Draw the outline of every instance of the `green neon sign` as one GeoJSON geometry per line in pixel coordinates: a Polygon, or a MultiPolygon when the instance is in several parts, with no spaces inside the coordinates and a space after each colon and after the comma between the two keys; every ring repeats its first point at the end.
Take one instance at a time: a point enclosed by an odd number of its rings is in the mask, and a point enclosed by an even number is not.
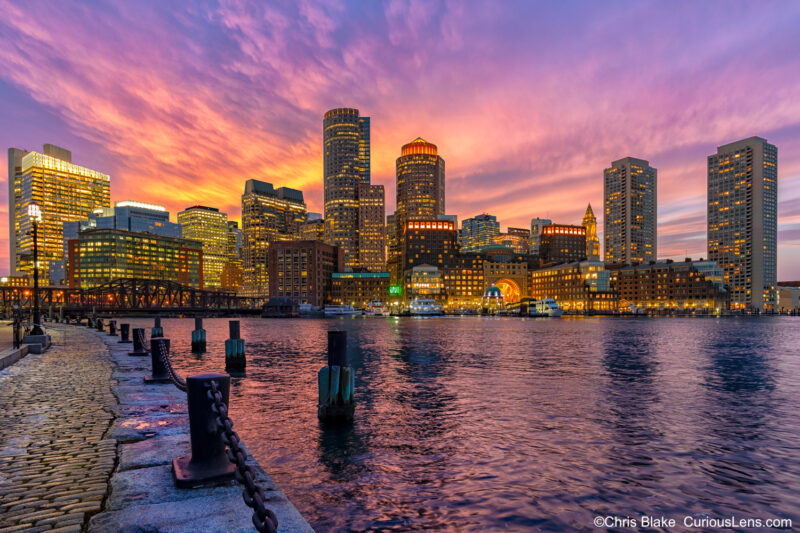
{"type": "Polygon", "coordinates": [[[393,286],[389,286],[389,294],[394,295],[398,295],[402,294],[402,287],[399,285],[391,285],[393,286]]]}

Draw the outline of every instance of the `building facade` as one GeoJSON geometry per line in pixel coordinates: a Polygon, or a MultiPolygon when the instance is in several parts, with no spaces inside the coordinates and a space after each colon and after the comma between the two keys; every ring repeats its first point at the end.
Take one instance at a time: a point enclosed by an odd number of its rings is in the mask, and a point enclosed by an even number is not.
{"type": "Polygon", "coordinates": [[[777,270],[777,186],[778,174],[777,147],[757,136],[718,147],[717,153],[708,157],[707,241],[709,259],[716,262],[724,272],[724,282],[730,294],[732,308],[743,310],[774,310],[776,302],[777,270]]]}
{"type": "Polygon", "coordinates": [[[338,108],[327,111],[323,119],[324,191],[325,242],[340,248],[344,254],[346,267],[353,268],[358,267],[358,237],[359,221],[358,186],[370,184],[370,117],[361,117],[357,109],[347,108],[338,108]]]}
{"type": "Polygon", "coordinates": [[[242,258],[243,280],[241,291],[242,295],[251,297],[264,298],[269,295],[268,256],[269,247],[272,243],[292,239],[299,234],[301,225],[306,219],[307,210],[301,191],[283,187],[275,189],[271,183],[251,179],[246,181],[244,193],[242,197],[242,245],[241,254],[242,258]]]}
{"type": "Polygon", "coordinates": [[[552,224],[552,220],[539,218],[535,218],[531,220],[529,253],[534,256],[538,256],[540,252],[541,236],[544,227],[552,224]]]}
{"type": "Polygon", "coordinates": [[[600,244],[597,232],[597,220],[589,203],[581,224],[585,228],[586,236],[586,259],[593,261],[600,261],[600,244]]]}
{"type": "Polygon", "coordinates": [[[338,248],[319,241],[285,241],[272,243],[269,250],[269,298],[289,298],[296,304],[309,304],[320,308],[331,301],[332,275],[343,270],[344,264],[344,254],[338,248]]]}
{"type": "Polygon", "coordinates": [[[202,242],[185,239],[180,239],[148,233],[133,232],[122,229],[87,229],[80,232],[78,238],[69,240],[68,278],[70,287],[85,289],[98,286],[118,278],[130,278],[172,281],[190,287],[203,288],[203,261],[202,242]]]}
{"type": "Polygon", "coordinates": [[[358,190],[359,211],[358,216],[358,268],[373,272],[385,272],[386,266],[385,249],[386,245],[385,232],[385,193],[383,185],[370,185],[360,184],[358,190]]]}
{"type": "Polygon", "coordinates": [[[332,302],[336,304],[349,304],[356,308],[366,308],[369,302],[374,301],[388,302],[389,298],[390,274],[387,272],[349,272],[347,273],[333,273],[332,278],[332,302]]]}
{"type": "Polygon", "coordinates": [[[500,235],[500,226],[496,216],[485,214],[466,219],[462,221],[461,236],[461,251],[468,253],[475,253],[480,252],[484,247],[495,245],[495,238],[500,235]]]}
{"type": "Polygon", "coordinates": [[[227,214],[221,212],[216,208],[197,205],[188,208],[177,214],[178,223],[181,227],[183,238],[194,240],[201,242],[203,247],[203,271],[204,286],[212,288],[221,287],[221,276],[223,267],[229,260],[229,231],[227,214]]]}
{"type": "Polygon", "coordinates": [[[586,259],[586,227],[558,224],[551,224],[542,228],[539,256],[543,264],[569,263],[582,261],[586,259]]]}
{"type": "Polygon", "coordinates": [[[455,266],[458,252],[456,241],[456,231],[453,223],[449,221],[434,219],[436,220],[414,220],[406,223],[402,240],[403,272],[419,265],[427,265],[434,266],[440,269],[447,269],[455,266]]]}
{"type": "Polygon", "coordinates": [[[325,234],[324,219],[314,219],[305,221],[301,226],[300,235],[300,240],[316,240],[325,241],[325,234]]]}
{"type": "Polygon", "coordinates": [[[46,143],[42,153],[11,148],[8,152],[9,224],[10,270],[12,274],[23,272],[32,273],[33,259],[32,225],[27,213],[29,204],[35,203],[40,206],[42,215],[38,227],[38,255],[40,276],[46,285],[49,278],[49,261],[63,261],[63,222],[83,220],[95,210],[110,207],[110,178],[107,174],[73,164],[70,151],[46,143]]]}
{"type": "Polygon", "coordinates": [[[647,160],[627,157],[613,162],[611,167],[604,170],[604,259],[607,264],[618,264],[646,263],[657,259],[657,169],[650,166],[647,160]]]}
{"type": "Polygon", "coordinates": [[[610,273],[605,270],[604,263],[599,261],[583,261],[571,263],[561,264],[537,270],[531,271],[530,294],[533,299],[553,298],[566,313],[612,313],[616,311],[618,306],[618,300],[616,294],[610,286],[610,273]]]}

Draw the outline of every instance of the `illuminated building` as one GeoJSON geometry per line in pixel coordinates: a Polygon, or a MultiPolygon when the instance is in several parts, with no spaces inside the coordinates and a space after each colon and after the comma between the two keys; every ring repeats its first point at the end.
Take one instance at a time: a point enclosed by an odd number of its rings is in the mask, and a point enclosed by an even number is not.
{"type": "Polygon", "coordinates": [[[409,269],[405,270],[405,284],[404,282],[406,300],[410,301],[416,298],[425,299],[434,299],[436,303],[443,304],[446,300],[445,284],[443,274],[436,266],[425,264],[421,264],[409,269]]]}
{"type": "Polygon", "coordinates": [[[321,307],[331,300],[332,273],[343,271],[344,263],[343,252],[338,248],[319,241],[286,241],[273,243],[269,249],[269,298],[285,297],[298,304],[309,304],[316,307],[321,307]]]}
{"type": "Polygon", "coordinates": [[[242,285],[243,279],[242,263],[241,260],[232,260],[224,263],[220,276],[220,285],[223,289],[234,292],[237,292],[242,285]]]}
{"type": "Polygon", "coordinates": [[[530,230],[526,228],[522,228],[508,227],[507,232],[509,234],[520,238],[524,240],[525,244],[525,249],[518,252],[520,253],[530,254],[530,230]]]}
{"type": "Polygon", "coordinates": [[[33,202],[41,206],[42,218],[38,226],[38,256],[40,273],[44,281],[48,279],[50,261],[63,261],[63,222],[82,220],[96,209],[110,207],[110,177],[106,174],[73,164],[68,150],[46,143],[42,153],[11,148],[8,151],[9,223],[10,263],[11,273],[32,272],[32,246],[31,223],[26,211],[33,202]]]}
{"type": "Polygon", "coordinates": [[[177,214],[177,219],[182,229],[183,238],[194,240],[201,242],[203,247],[203,278],[205,287],[220,287],[222,269],[229,260],[229,232],[227,214],[221,212],[215,208],[197,205],[188,208],[177,214]]]}
{"type": "Polygon", "coordinates": [[[386,270],[385,249],[385,193],[383,185],[370,185],[360,184],[358,188],[358,201],[359,205],[358,224],[358,267],[371,272],[382,272],[386,270]]]}
{"type": "Polygon", "coordinates": [[[122,229],[87,229],[80,232],[78,238],[69,240],[68,245],[69,254],[68,267],[69,286],[73,288],[91,288],[118,278],[130,278],[173,281],[189,287],[203,288],[203,278],[202,267],[203,260],[202,243],[195,241],[145,233],[133,232],[122,229]]]}
{"type": "Polygon", "coordinates": [[[529,240],[527,235],[523,236],[510,232],[506,233],[501,233],[495,236],[492,243],[513,249],[516,253],[527,254],[529,247],[529,240]]]}
{"type": "Polygon", "coordinates": [[[241,292],[243,296],[263,298],[268,296],[269,281],[267,260],[270,245],[275,242],[294,239],[299,233],[301,225],[305,220],[307,211],[301,191],[283,187],[275,189],[271,183],[251,179],[246,181],[244,193],[242,197],[242,245],[241,252],[243,268],[243,282],[241,292]]]}
{"type": "Polygon", "coordinates": [[[241,260],[242,232],[238,225],[238,222],[229,220],[227,223],[227,257],[229,261],[241,260]]]}
{"type": "Polygon", "coordinates": [[[529,252],[531,255],[538,256],[540,252],[541,235],[544,227],[552,224],[552,220],[548,219],[535,218],[531,220],[530,239],[530,245],[529,252]]]}
{"type": "Polygon", "coordinates": [[[599,261],[581,261],[548,267],[530,272],[530,294],[533,299],[553,298],[565,312],[574,313],[610,313],[616,311],[618,304],[618,299],[610,285],[610,273],[605,270],[604,263],[599,261]]]}
{"type": "Polygon", "coordinates": [[[590,204],[589,203],[581,224],[586,229],[586,258],[591,261],[595,261],[600,260],[600,245],[597,233],[597,221],[590,204]]]}
{"type": "Polygon", "coordinates": [[[482,214],[462,221],[461,236],[461,250],[464,252],[479,252],[485,247],[490,246],[495,244],[495,239],[500,233],[500,226],[495,216],[486,214],[482,214]]]}
{"type": "Polygon", "coordinates": [[[502,291],[505,303],[508,304],[517,302],[528,293],[528,278],[529,264],[527,258],[527,254],[523,255],[516,253],[513,249],[500,246],[493,246],[484,249],[485,260],[483,264],[484,272],[483,277],[485,284],[485,288],[496,286],[502,291]]]}
{"type": "Polygon", "coordinates": [[[752,137],[719,147],[716,154],[708,157],[707,238],[709,259],[716,262],[724,272],[724,283],[729,292],[733,309],[772,310],[776,303],[777,267],[777,148],[762,138],[752,137]]]}
{"type": "Polygon", "coordinates": [[[789,286],[778,286],[776,290],[777,296],[777,306],[776,310],[782,313],[800,312],[800,288],[789,286]]]}
{"type": "Polygon", "coordinates": [[[582,226],[551,224],[542,228],[539,254],[542,264],[565,263],[586,260],[586,228],[582,226]]]}
{"type": "Polygon", "coordinates": [[[406,225],[402,240],[403,271],[419,265],[426,264],[444,269],[455,267],[457,255],[456,235],[455,228],[451,221],[435,220],[417,220],[409,221],[406,225]]]}
{"type": "Polygon", "coordinates": [[[463,253],[457,256],[455,267],[444,270],[444,276],[445,290],[448,297],[448,307],[461,310],[474,309],[478,307],[485,289],[484,278],[484,268],[485,256],[477,253],[463,253]]]}
{"type": "Polygon", "coordinates": [[[5,276],[0,279],[0,286],[5,287],[31,287],[32,283],[30,279],[27,275],[18,275],[16,276],[5,276]]]}
{"type": "Polygon", "coordinates": [[[609,267],[611,288],[617,293],[621,310],[626,311],[635,309],[644,311],[669,310],[686,310],[711,312],[728,308],[728,295],[723,286],[723,272],[713,261],[692,261],[688,259],[684,262],[669,261],[620,267],[609,267]]]}
{"type": "Polygon", "coordinates": [[[657,259],[657,169],[650,166],[649,161],[628,157],[612,162],[612,167],[604,169],[604,259],[607,264],[619,264],[646,263],[657,259]]]}
{"type": "Polygon", "coordinates": [[[351,268],[358,267],[358,239],[359,221],[358,186],[370,184],[370,117],[360,117],[358,109],[344,108],[336,108],[325,113],[323,121],[324,187],[325,242],[341,248],[345,258],[345,266],[351,268]]]}
{"type": "Polygon", "coordinates": [[[365,308],[370,301],[388,302],[392,297],[389,293],[390,281],[390,274],[386,272],[349,272],[332,274],[332,302],[336,304],[350,304],[357,308],[365,308]]]}
{"type": "Polygon", "coordinates": [[[324,241],[324,220],[320,218],[320,219],[307,220],[301,225],[300,234],[300,240],[317,240],[324,241]]]}

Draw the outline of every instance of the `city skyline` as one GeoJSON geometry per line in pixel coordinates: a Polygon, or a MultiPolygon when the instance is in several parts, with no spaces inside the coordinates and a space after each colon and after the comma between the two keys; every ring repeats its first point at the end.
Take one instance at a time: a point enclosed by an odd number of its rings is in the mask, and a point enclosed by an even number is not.
{"type": "MultiPolygon", "coordinates": [[[[7,120],[1,134],[5,146],[37,150],[46,142],[69,148],[81,165],[112,175],[111,201],[131,198],[163,204],[174,213],[196,203],[213,206],[239,220],[241,188],[251,178],[302,190],[310,211],[322,212],[322,158],[318,120],[327,109],[352,106],[371,119],[372,183],[386,186],[386,214],[394,212],[395,159],[401,146],[418,135],[435,143],[447,160],[447,211],[462,220],[486,212],[497,216],[502,226],[528,226],[534,216],[569,224],[579,224],[587,203],[602,206],[602,173],[608,162],[629,156],[645,158],[658,170],[658,257],[706,257],[706,157],[725,144],[756,135],[779,147],[778,280],[800,278],[800,117],[798,64],[800,45],[793,36],[799,13],[776,12],[755,3],[729,14],[687,5],[605,9],[590,6],[577,12],[549,7],[513,17],[473,3],[459,12],[440,7],[407,11],[371,5],[361,13],[302,5],[260,12],[261,7],[217,6],[206,18],[201,10],[175,11],[145,4],[108,6],[46,5],[4,3],[0,25],[0,108],[7,120]],[[634,26],[628,38],[617,36],[608,23],[626,23],[644,15],[656,22],[645,29],[634,26]],[[574,43],[558,32],[568,26],[583,37],[574,43]],[[542,38],[530,36],[529,25],[542,26],[542,38]],[[569,76],[549,55],[569,64],[569,76]],[[232,59],[216,55],[219,44],[232,59]],[[112,42],[111,31],[121,31],[122,38],[112,42]],[[704,22],[711,16],[717,25],[710,28],[704,22]],[[725,31],[733,23],[742,31],[725,31]]],[[[7,227],[0,228],[0,261],[4,274],[8,267],[7,227]]],[[[604,214],[597,208],[601,241],[604,214]]]]}

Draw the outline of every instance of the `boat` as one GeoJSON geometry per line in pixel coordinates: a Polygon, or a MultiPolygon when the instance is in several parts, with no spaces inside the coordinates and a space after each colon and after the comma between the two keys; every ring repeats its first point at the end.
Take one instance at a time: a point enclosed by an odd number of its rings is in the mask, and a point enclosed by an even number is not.
{"type": "Polygon", "coordinates": [[[326,305],[324,309],[324,314],[326,317],[349,316],[354,316],[361,315],[362,311],[359,309],[355,309],[349,304],[344,305],[326,305]]]}
{"type": "Polygon", "coordinates": [[[553,298],[546,298],[537,300],[531,303],[529,307],[529,316],[536,317],[560,317],[562,314],[562,310],[553,298]]]}
{"type": "Polygon", "coordinates": [[[430,316],[443,315],[444,313],[442,306],[435,303],[435,300],[431,299],[423,299],[420,298],[411,300],[409,307],[409,314],[412,316],[430,316]]]}
{"type": "Polygon", "coordinates": [[[368,316],[390,316],[391,312],[390,307],[386,305],[382,302],[378,300],[370,301],[363,313],[368,316]]]}

